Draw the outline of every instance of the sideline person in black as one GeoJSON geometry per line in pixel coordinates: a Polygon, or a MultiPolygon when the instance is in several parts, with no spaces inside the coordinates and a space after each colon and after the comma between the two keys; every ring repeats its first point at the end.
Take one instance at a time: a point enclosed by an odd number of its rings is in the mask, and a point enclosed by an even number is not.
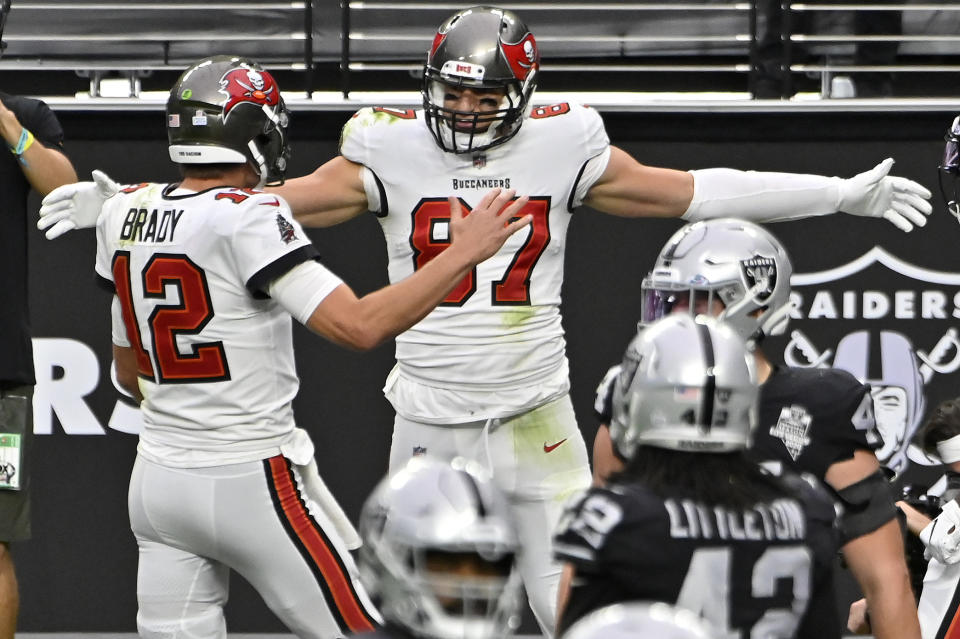
{"type": "MultiPolygon", "coordinates": [[[[29,441],[32,434],[32,397],[35,381],[29,319],[27,230],[33,225],[28,223],[27,199],[31,188],[44,196],[56,187],[78,180],[70,160],[61,152],[63,132],[55,116],[46,104],[38,100],[13,96],[0,92],[0,134],[9,152],[0,151],[0,354],[0,466],[4,467],[0,475],[0,639],[14,637],[19,606],[19,593],[9,543],[30,538],[29,463],[29,441]]],[[[0,34],[10,6],[9,0],[0,0],[0,34]]]]}

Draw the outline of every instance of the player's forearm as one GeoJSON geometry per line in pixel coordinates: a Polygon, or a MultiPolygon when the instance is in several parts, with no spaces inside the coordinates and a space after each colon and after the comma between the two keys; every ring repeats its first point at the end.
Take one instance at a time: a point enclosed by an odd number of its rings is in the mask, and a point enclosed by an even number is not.
{"type": "Polygon", "coordinates": [[[35,141],[20,158],[21,169],[33,189],[43,196],[60,186],[77,182],[78,178],[73,166],[68,158],[61,152],[46,147],[35,141]]]}
{"type": "Polygon", "coordinates": [[[899,501],[895,504],[904,514],[908,530],[915,535],[919,535],[920,531],[928,525],[932,520],[928,517],[919,511],[903,501],[899,501]]]}
{"type": "Polygon", "coordinates": [[[361,350],[368,350],[408,329],[422,319],[441,302],[468,273],[475,263],[468,252],[451,246],[410,276],[401,281],[360,298],[353,319],[354,326],[351,347],[361,350]]]}
{"type": "Polygon", "coordinates": [[[921,636],[915,600],[909,583],[898,581],[894,583],[884,585],[879,591],[866,595],[871,630],[875,639],[919,639],[921,636]]]}
{"type": "Polygon", "coordinates": [[[324,164],[309,175],[286,180],[284,184],[265,190],[279,194],[287,202],[298,222],[307,227],[328,227],[350,219],[367,211],[368,205],[361,175],[362,167],[339,157],[324,164]]]}
{"type": "Polygon", "coordinates": [[[595,436],[593,447],[593,484],[596,486],[602,486],[612,474],[623,469],[623,463],[616,456],[614,451],[607,424],[601,424],[595,436]]]}
{"type": "Polygon", "coordinates": [[[904,558],[904,552],[899,523],[892,519],[876,530],[853,540],[844,545],[843,551],[848,565],[859,583],[866,599],[874,636],[878,639],[919,639],[920,631],[915,599],[910,583],[909,574],[904,558]]]}

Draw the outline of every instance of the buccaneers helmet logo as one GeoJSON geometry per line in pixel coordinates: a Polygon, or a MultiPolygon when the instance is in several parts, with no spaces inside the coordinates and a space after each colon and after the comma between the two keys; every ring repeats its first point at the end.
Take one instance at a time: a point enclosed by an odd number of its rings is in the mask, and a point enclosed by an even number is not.
{"type": "Polygon", "coordinates": [[[268,72],[242,67],[231,70],[224,74],[220,80],[220,92],[228,96],[223,105],[223,118],[225,122],[232,109],[238,104],[247,102],[259,105],[276,106],[279,101],[279,92],[276,82],[268,72]]]}

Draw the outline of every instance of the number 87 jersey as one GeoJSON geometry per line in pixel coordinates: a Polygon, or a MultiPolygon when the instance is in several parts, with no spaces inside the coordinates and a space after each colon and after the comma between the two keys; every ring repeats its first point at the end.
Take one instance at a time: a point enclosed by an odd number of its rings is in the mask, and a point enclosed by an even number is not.
{"type": "Polygon", "coordinates": [[[535,109],[512,139],[478,154],[444,152],[436,143],[418,110],[362,109],[345,125],[341,139],[341,154],[370,170],[365,179],[366,193],[382,227],[388,252],[390,282],[396,282],[416,271],[450,244],[448,195],[457,197],[466,215],[491,188],[513,189],[531,199],[522,213],[533,215],[532,224],[509,239],[500,251],[466,276],[439,307],[397,339],[396,355],[401,375],[426,385],[468,390],[482,386],[490,391],[536,385],[565,367],[565,345],[559,310],[566,236],[572,212],[604,169],[610,146],[600,116],[592,109],[569,102],[535,109]]]}
{"type": "Polygon", "coordinates": [[[825,639],[841,636],[833,589],[833,563],[837,545],[833,528],[834,510],[828,497],[815,493],[802,479],[792,477],[794,491],[766,492],[748,505],[730,506],[707,505],[695,499],[661,496],[639,482],[625,480],[590,490],[564,514],[555,539],[555,555],[576,569],[568,600],[558,628],[560,632],[591,611],[613,603],[636,600],[661,601],[696,612],[706,619],[716,637],[735,639],[810,637],[825,639]]]}

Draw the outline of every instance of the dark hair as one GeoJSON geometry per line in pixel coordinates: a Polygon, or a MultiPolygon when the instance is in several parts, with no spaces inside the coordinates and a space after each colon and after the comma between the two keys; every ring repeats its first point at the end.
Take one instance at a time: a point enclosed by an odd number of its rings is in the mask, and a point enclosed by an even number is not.
{"type": "Polygon", "coordinates": [[[914,439],[920,445],[923,450],[929,454],[938,455],[936,445],[940,442],[960,434],[960,398],[943,400],[928,418],[914,439]]]}
{"type": "Polygon", "coordinates": [[[672,450],[640,445],[624,470],[610,478],[614,482],[640,482],[660,497],[689,498],[708,505],[718,505],[730,507],[748,507],[760,500],[782,496],[787,490],[780,480],[746,457],[742,451],[727,453],[698,453],[672,450]]]}

